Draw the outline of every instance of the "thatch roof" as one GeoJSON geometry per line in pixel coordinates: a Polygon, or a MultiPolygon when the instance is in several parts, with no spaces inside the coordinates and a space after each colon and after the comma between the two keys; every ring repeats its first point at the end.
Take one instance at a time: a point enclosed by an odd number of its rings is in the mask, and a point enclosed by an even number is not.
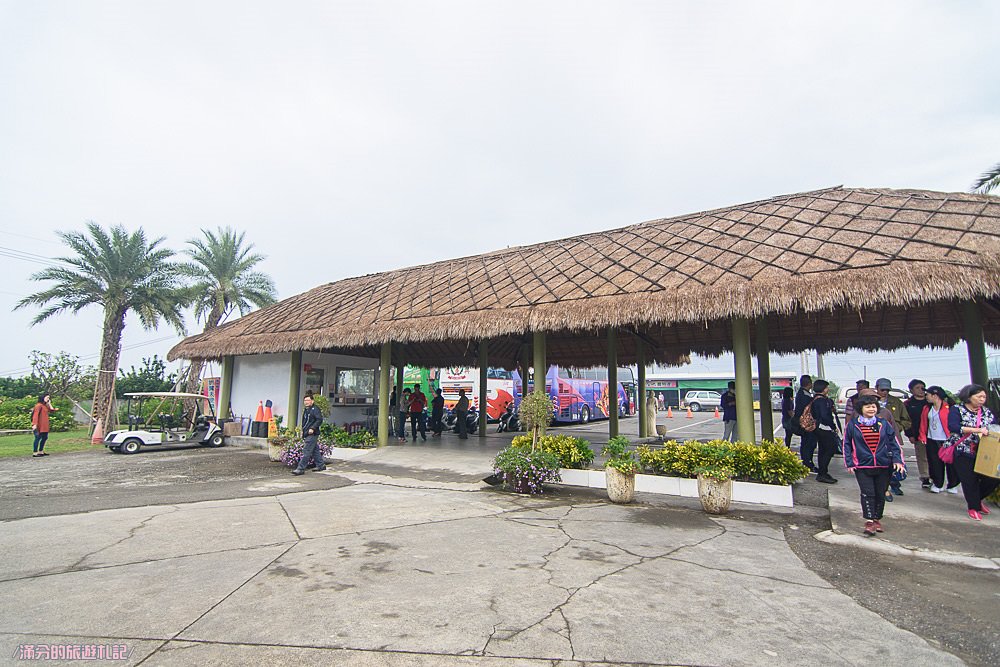
{"type": "Polygon", "coordinates": [[[904,345],[952,345],[961,338],[960,301],[982,298],[987,341],[1000,344],[1000,313],[994,300],[1000,293],[1000,199],[988,195],[837,187],[637,224],[623,228],[332,282],[292,297],[212,331],[187,338],[170,351],[168,358],[202,358],[298,350],[341,350],[375,356],[382,341],[402,342],[404,359],[411,363],[442,364],[474,361],[477,341],[490,340],[491,362],[511,366],[533,330],[549,331],[548,356],[552,362],[573,365],[602,364],[606,359],[604,329],[622,328],[620,351],[623,362],[634,360],[635,340],[647,341],[654,359],[670,363],[690,351],[717,355],[731,346],[728,322],[734,316],[767,319],[774,350],[889,349],[904,345]]]}

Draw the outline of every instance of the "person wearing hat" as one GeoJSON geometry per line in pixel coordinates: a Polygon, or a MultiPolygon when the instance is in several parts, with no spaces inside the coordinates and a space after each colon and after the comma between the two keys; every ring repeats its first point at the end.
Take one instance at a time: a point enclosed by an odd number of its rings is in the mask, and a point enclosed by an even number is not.
{"type": "MultiPolygon", "coordinates": [[[[910,428],[910,417],[901,399],[890,394],[892,383],[888,378],[878,378],[875,387],[878,395],[880,407],[886,408],[891,414],[896,435],[902,446],[902,434],[910,428]]],[[[894,478],[890,482],[891,493],[900,496],[904,495],[900,481],[894,478]]]]}
{"type": "Polygon", "coordinates": [[[904,406],[910,419],[910,426],[904,433],[915,450],[918,470],[922,488],[929,489],[931,485],[927,456],[926,446],[919,441],[919,430],[922,413],[929,404],[925,389],[926,383],[921,380],[914,378],[907,384],[911,395],[907,400],[903,401],[904,406]]]}

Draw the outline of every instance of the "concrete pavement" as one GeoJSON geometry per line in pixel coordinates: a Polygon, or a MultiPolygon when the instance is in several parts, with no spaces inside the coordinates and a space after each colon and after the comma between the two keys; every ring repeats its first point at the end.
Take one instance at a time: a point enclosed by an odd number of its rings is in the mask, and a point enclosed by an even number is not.
{"type": "MultiPolygon", "coordinates": [[[[962,664],[961,660],[877,616],[814,573],[790,550],[780,527],[754,521],[715,518],[683,508],[651,505],[612,506],[593,494],[556,493],[551,497],[523,497],[487,489],[465,477],[424,479],[428,470],[414,469],[409,476],[379,473],[400,468],[397,461],[379,469],[372,458],[369,471],[334,462],[330,472],[308,476],[346,479],[350,485],[277,495],[106,510],[5,521],[0,536],[0,661],[26,643],[125,643],[131,650],[129,664],[261,664],[324,663],[388,665],[647,664],[749,665],[962,664]]],[[[381,457],[410,456],[407,448],[389,448],[381,457]]]]}

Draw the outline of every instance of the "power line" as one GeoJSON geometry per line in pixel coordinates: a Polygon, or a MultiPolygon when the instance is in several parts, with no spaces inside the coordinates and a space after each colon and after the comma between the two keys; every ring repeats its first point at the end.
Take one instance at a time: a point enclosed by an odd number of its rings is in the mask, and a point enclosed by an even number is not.
{"type": "MultiPolygon", "coordinates": [[[[146,346],[159,343],[176,338],[175,334],[127,346],[121,347],[121,352],[129,351],[146,346]]],[[[0,376],[15,376],[29,372],[33,369],[30,367],[6,371],[0,371],[0,376]]],[[[79,361],[85,361],[99,358],[101,353],[96,353],[78,357],[79,361]]]]}

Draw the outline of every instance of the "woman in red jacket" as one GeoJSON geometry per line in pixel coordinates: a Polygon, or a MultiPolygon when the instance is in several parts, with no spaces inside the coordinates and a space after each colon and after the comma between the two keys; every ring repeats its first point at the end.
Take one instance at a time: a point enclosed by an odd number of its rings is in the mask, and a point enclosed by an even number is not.
{"type": "Polygon", "coordinates": [[[929,490],[933,493],[939,493],[946,489],[948,493],[957,494],[959,478],[952,464],[945,464],[938,455],[939,448],[946,443],[951,436],[948,421],[953,404],[944,389],[939,386],[931,386],[926,389],[926,395],[929,404],[923,408],[919,419],[918,430],[918,440],[926,449],[928,465],[932,484],[929,490]],[[945,476],[947,472],[947,489],[945,485],[945,476]]]}
{"type": "Polygon", "coordinates": [[[49,393],[43,393],[39,397],[37,402],[32,411],[32,429],[34,433],[33,457],[47,456],[48,454],[44,452],[44,448],[50,429],[49,415],[50,411],[59,411],[51,403],[51,399],[49,393]]]}

